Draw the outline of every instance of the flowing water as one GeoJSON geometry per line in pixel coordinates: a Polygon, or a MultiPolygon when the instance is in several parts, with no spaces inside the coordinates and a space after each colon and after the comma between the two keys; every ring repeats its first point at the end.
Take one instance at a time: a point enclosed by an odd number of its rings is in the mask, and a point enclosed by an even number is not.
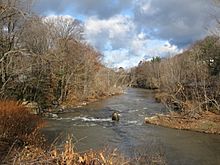
{"type": "Polygon", "coordinates": [[[51,140],[60,135],[65,142],[65,135],[70,134],[74,135],[76,148],[80,151],[86,151],[90,149],[100,149],[105,147],[116,148],[125,155],[131,157],[136,157],[140,154],[149,154],[152,152],[159,152],[164,154],[168,164],[179,165],[220,165],[220,135],[211,135],[188,131],[176,130],[147,124],[143,123],[146,116],[150,116],[156,113],[160,113],[165,111],[165,108],[160,104],[156,103],[153,97],[152,91],[147,90],[130,88],[122,95],[95,102],[83,107],[74,109],[71,112],[60,114],[58,119],[47,120],[48,124],[44,131],[48,139],[51,140]],[[111,119],[111,115],[114,111],[118,111],[121,115],[119,122],[113,122],[111,119]]]}

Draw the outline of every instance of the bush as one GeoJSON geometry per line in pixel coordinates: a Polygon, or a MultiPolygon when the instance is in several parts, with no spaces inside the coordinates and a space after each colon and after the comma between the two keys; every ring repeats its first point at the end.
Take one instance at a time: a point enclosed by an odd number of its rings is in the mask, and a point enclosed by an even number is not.
{"type": "Polygon", "coordinates": [[[34,115],[32,115],[28,109],[17,102],[13,101],[0,101],[0,137],[1,141],[3,139],[7,140],[10,144],[15,142],[19,140],[22,143],[36,144],[40,144],[42,139],[40,135],[39,130],[43,126],[43,122],[38,116],[34,115]]]}

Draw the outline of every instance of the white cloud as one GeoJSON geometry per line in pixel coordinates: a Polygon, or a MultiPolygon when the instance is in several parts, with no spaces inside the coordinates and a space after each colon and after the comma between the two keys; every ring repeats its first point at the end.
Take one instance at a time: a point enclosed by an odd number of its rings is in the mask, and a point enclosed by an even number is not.
{"type": "MultiPolygon", "coordinates": [[[[156,56],[163,56],[176,54],[182,52],[176,45],[172,45],[169,41],[150,38],[145,32],[139,31],[135,24],[133,18],[126,16],[118,15],[107,19],[99,19],[96,17],[90,17],[86,20],[84,24],[85,30],[85,37],[87,41],[99,50],[104,54],[103,63],[110,67],[115,67],[117,68],[122,67],[127,68],[135,66],[140,62],[138,61],[149,59],[156,56]]],[[[56,16],[58,15],[51,15],[45,18],[46,21],[52,19],[58,20],[61,18],[69,20],[74,20],[74,18],[68,15],[56,16]]]]}
{"type": "Polygon", "coordinates": [[[132,18],[125,16],[118,15],[107,19],[99,19],[96,17],[90,17],[85,23],[85,28],[86,38],[88,42],[89,42],[98,49],[100,49],[104,54],[104,58],[103,60],[106,65],[112,67],[119,67],[121,66],[126,68],[134,66],[138,64],[140,60],[151,58],[155,56],[164,56],[168,54],[175,54],[181,52],[177,46],[173,45],[167,41],[156,39],[151,39],[147,34],[143,32],[139,32],[137,27],[136,27],[132,18]]]}
{"type": "Polygon", "coordinates": [[[79,1],[75,0],[65,0],[65,4],[59,0],[38,0],[34,10],[44,15],[53,14],[57,15],[62,14],[69,14],[81,19],[85,24],[85,32],[87,41],[89,42],[99,50],[104,53],[104,62],[111,66],[133,66],[139,62],[137,61],[156,56],[165,56],[168,54],[175,54],[181,52],[180,48],[184,48],[199,39],[201,39],[207,35],[207,28],[213,28],[215,25],[215,20],[211,15],[213,14],[218,16],[220,12],[219,8],[214,7],[212,1],[202,0],[185,0],[181,1],[175,0],[123,0],[115,0],[111,1],[107,0],[83,0],[79,1]]]}
{"type": "Polygon", "coordinates": [[[96,47],[99,49],[101,49],[105,48],[105,44],[108,43],[112,46],[112,49],[117,49],[121,48],[126,47],[126,43],[124,43],[125,40],[129,41],[132,36],[131,32],[135,30],[135,26],[134,24],[129,17],[118,15],[116,16],[112,17],[109,19],[99,19],[95,17],[91,17],[86,20],[85,23],[85,27],[86,39],[96,47]]]}

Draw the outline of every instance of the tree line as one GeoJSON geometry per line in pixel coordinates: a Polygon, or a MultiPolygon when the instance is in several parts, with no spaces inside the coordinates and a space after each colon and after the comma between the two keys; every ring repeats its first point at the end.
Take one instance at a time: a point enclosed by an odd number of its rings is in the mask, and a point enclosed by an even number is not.
{"type": "Polygon", "coordinates": [[[175,110],[182,113],[186,115],[194,115],[200,112],[205,110],[214,111],[218,113],[220,112],[220,83],[219,85],[220,77],[220,37],[216,35],[212,35],[207,37],[206,38],[195,43],[189,48],[182,53],[177,55],[165,58],[155,57],[150,61],[146,61],[140,62],[138,66],[132,69],[130,77],[136,78],[133,85],[139,87],[151,89],[157,89],[158,93],[156,94],[156,98],[161,101],[165,103],[169,109],[175,110]]]}
{"type": "Polygon", "coordinates": [[[126,73],[120,70],[118,71],[105,67],[101,62],[102,54],[84,40],[84,26],[82,22],[76,19],[61,16],[55,17],[42,17],[33,13],[31,9],[32,1],[26,0],[2,0],[0,3],[0,96],[1,100],[5,99],[10,100],[24,100],[37,102],[41,109],[50,107],[53,101],[61,103],[66,102],[73,103],[78,101],[97,98],[119,92],[126,79],[126,73]]]}

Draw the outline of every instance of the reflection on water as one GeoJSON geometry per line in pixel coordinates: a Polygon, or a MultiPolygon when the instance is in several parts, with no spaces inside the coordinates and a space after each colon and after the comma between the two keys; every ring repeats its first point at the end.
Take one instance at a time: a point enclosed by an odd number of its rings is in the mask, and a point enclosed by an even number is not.
{"type": "Polygon", "coordinates": [[[48,120],[48,126],[43,130],[50,141],[58,136],[63,135],[60,140],[65,139],[65,135],[70,134],[74,135],[76,148],[80,151],[85,151],[89,149],[99,149],[105,146],[113,148],[117,148],[123,153],[128,156],[133,157],[139,152],[142,153],[147,153],[154,152],[154,150],[162,150],[165,154],[168,164],[181,165],[193,165],[197,164],[202,165],[215,165],[220,164],[220,136],[216,135],[210,135],[194,132],[177,130],[144,124],[144,117],[165,111],[164,107],[160,104],[156,103],[152,96],[152,92],[148,90],[138,89],[128,89],[124,95],[112,97],[108,99],[93,103],[84,107],[72,110],[71,113],[60,114],[58,119],[54,119],[48,120]],[[113,122],[111,119],[111,114],[115,111],[121,112],[120,122],[113,122]]]}

